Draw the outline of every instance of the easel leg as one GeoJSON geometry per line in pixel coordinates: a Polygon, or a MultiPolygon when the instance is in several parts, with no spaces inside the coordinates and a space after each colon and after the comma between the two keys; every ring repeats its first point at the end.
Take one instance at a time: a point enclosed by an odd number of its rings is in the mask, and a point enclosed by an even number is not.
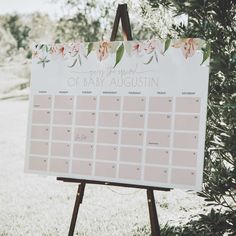
{"type": "Polygon", "coordinates": [[[151,227],[152,236],[161,236],[160,228],[159,224],[158,219],[156,208],[154,194],[152,189],[147,189],[147,198],[148,202],[149,212],[151,227]]]}
{"type": "Polygon", "coordinates": [[[79,185],[77,193],[75,202],[72,216],[69,232],[68,236],[73,236],[75,227],[78,214],[80,204],[82,203],[84,192],[85,186],[85,182],[81,182],[79,185]]]}

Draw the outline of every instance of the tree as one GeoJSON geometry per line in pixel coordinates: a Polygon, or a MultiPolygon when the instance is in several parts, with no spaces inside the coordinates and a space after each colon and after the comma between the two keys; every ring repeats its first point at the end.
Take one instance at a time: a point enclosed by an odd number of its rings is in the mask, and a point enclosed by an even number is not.
{"type": "Polygon", "coordinates": [[[188,25],[173,26],[173,29],[177,32],[180,37],[199,37],[209,42],[211,46],[210,77],[208,105],[207,126],[205,156],[204,189],[199,195],[203,197],[212,205],[216,205],[223,208],[228,222],[226,231],[230,231],[235,236],[236,220],[232,215],[236,215],[236,98],[235,94],[236,90],[236,25],[235,17],[236,13],[236,2],[232,0],[228,0],[224,1],[220,0],[176,0],[162,1],[149,0],[151,6],[157,8],[161,5],[175,10],[176,15],[184,14],[188,15],[188,25]]]}

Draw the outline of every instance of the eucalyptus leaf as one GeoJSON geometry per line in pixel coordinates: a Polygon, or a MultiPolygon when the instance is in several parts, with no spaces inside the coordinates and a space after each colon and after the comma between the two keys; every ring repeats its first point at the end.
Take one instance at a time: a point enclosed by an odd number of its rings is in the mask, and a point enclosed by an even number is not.
{"type": "Polygon", "coordinates": [[[210,44],[206,44],[206,46],[203,50],[202,48],[203,52],[203,59],[200,65],[201,65],[209,58],[211,50],[210,44]]]}
{"type": "Polygon", "coordinates": [[[123,56],[124,52],[124,47],[123,42],[119,47],[116,53],[116,62],[113,68],[117,67],[116,66],[121,60],[123,56]]]}
{"type": "Polygon", "coordinates": [[[76,64],[78,59],[75,59],[71,66],[67,66],[70,68],[74,67],[76,64]]]}
{"type": "Polygon", "coordinates": [[[145,63],[144,64],[146,65],[150,63],[153,59],[154,56],[151,56],[149,60],[145,63]]]}
{"type": "Polygon", "coordinates": [[[87,56],[90,54],[93,48],[93,43],[89,43],[88,46],[87,56]]]}
{"type": "Polygon", "coordinates": [[[164,49],[164,54],[166,52],[169,47],[171,43],[171,39],[167,39],[165,42],[164,49]]]}

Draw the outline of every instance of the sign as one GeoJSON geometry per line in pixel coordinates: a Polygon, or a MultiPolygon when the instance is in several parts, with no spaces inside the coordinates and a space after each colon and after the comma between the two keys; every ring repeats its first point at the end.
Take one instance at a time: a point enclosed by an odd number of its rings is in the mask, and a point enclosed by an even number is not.
{"type": "Polygon", "coordinates": [[[209,64],[207,47],[209,48],[203,40],[187,39],[160,41],[156,39],[145,41],[107,42],[42,45],[36,45],[33,50],[31,87],[25,168],[26,172],[64,177],[115,182],[159,187],[180,188],[195,190],[201,190],[203,170],[206,117],[209,64]]]}

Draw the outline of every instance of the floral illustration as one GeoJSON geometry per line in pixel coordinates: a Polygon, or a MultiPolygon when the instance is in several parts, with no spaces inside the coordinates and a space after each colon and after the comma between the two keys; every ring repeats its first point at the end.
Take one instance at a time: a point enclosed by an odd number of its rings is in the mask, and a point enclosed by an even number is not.
{"type": "Polygon", "coordinates": [[[92,52],[96,55],[97,60],[102,63],[105,60],[112,54],[115,53],[115,58],[114,67],[116,67],[121,61],[126,52],[130,57],[135,56],[141,57],[145,65],[155,62],[158,63],[159,57],[164,57],[167,52],[170,48],[174,49],[175,48],[182,51],[183,56],[186,60],[194,55],[197,50],[201,50],[203,54],[202,64],[209,58],[210,54],[210,45],[199,39],[195,38],[183,38],[185,39],[174,40],[168,39],[164,41],[160,41],[159,39],[154,39],[143,41],[110,42],[106,41],[85,43],[80,42],[68,44],[61,44],[45,45],[47,44],[36,45],[32,53],[32,57],[40,64],[45,68],[46,64],[47,64],[54,58],[62,58],[68,61],[69,64],[68,67],[71,68],[77,65],[82,65],[88,58],[92,52]]]}
{"type": "Polygon", "coordinates": [[[97,57],[99,60],[100,61],[104,60],[108,57],[109,53],[109,49],[111,48],[111,43],[109,42],[102,41],[104,42],[100,42],[99,45],[97,52],[97,57]]]}
{"type": "Polygon", "coordinates": [[[177,41],[173,44],[173,47],[177,48],[181,48],[183,54],[186,59],[189,57],[192,57],[195,53],[198,48],[198,39],[192,38],[188,38],[186,39],[181,39],[177,41]]]}

